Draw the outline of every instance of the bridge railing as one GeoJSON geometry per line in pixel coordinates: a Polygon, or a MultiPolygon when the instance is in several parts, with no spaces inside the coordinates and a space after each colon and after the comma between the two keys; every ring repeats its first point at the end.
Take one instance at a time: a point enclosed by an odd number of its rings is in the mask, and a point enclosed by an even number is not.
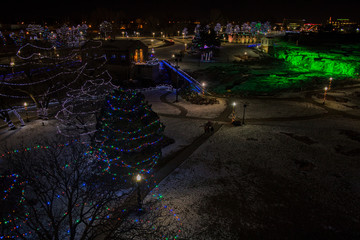
{"type": "Polygon", "coordinates": [[[165,60],[160,61],[163,63],[181,77],[190,83],[194,90],[195,91],[199,93],[203,92],[202,91],[202,88],[200,83],[195,79],[189,75],[181,69],[177,68],[172,64],[169,62],[165,60]]]}

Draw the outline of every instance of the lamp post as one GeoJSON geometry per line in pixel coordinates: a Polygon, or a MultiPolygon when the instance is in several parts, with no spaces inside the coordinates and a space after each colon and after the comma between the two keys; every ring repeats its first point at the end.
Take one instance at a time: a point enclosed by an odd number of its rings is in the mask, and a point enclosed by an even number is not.
{"type": "Polygon", "coordinates": [[[154,51],[154,47],[153,42],[154,44],[154,39],[151,39],[151,43],[152,53],[156,52],[154,51]]]}
{"type": "Polygon", "coordinates": [[[136,177],[137,189],[137,196],[138,210],[141,211],[142,209],[141,193],[140,190],[140,183],[142,178],[140,174],[139,173],[136,177]]]}
{"type": "Polygon", "coordinates": [[[29,122],[28,114],[27,110],[27,106],[28,106],[27,102],[24,102],[24,106],[26,118],[26,121],[29,122]]]}
{"type": "Polygon", "coordinates": [[[155,32],[152,33],[154,39],[155,36],[155,32]]]}
{"type": "Polygon", "coordinates": [[[325,104],[327,91],[328,89],[328,87],[325,87],[324,89],[324,93],[323,104],[325,104]]]}
{"type": "Polygon", "coordinates": [[[331,88],[331,84],[333,79],[331,76],[329,79],[329,83],[328,90],[332,89],[331,88]]]}
{"type": "Polygon", "coordinates": [[[175,67],[177,72],[176,73],[176,97],[175,102],[178,102],[178,83],[179,85],[178,78],[178,67],[179,69],[178,62],[179,60],[177,55],[173,54],[172,57],[175,59],[176,65],[175,67]]]}
{"type": "Polygon", "coordinates": [[[235,110],[236,102],[232,102],[234,103],[231,105],[233,105],[232,118],[232,122],[236,121],[235,120],[235,110]]]}
{"type": "Polygon", "coordinates": [[[248,105],[247,103],[244,103],[243,108],[243,117],[242,124],[245,124],[245,110],[248,105]]]}
{"type": "Polygon", "coordinates": [[[13,74],[14,72],[14,68],[15,64],[12,60],[10,63],[10,64],[12,71],[13,74]]]}
{"type": "Polygon", "coordinates": [[[206,85],[204,81],[202,84],[202,94],[204,97],[205,93],[205,87],[206,85]]]}

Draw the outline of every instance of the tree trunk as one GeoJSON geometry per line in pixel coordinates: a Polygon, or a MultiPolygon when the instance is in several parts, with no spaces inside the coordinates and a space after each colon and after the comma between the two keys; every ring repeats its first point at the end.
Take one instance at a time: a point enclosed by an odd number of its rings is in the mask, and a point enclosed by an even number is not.
{"type": "Polygon", "coordinates": [[[0,114],[0,118],[4,120],[8,125],[10,129],[11,130],[15,130],[16,128],[12,121],[11,120],[9,115],[7,111],[1,111],[0,114]]]}
{"type": "Polygon", "coordinates": [[[15,115],[19,120],[21,124],[21,126],[25,126],[26,125],[21,116],[16,110],[17,109],[13,108],[12,109],[15,115]]]}

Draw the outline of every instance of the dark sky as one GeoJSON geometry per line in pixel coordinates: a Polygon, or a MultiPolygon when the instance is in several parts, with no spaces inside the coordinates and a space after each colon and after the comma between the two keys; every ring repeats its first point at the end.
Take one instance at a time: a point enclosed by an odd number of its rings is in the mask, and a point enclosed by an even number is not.
{"type": "Polygon", "coordinates": [[[336,4],[329,0],[294,0],[290,1],[270,0],[257,0],[217,1],[213,4],[211,1],[197,0],[185,0],[181,1],[173,0],[136,0],[128,1],[116,0],[80,1],[72,0],[54,1],[56,5],[49,1],[37,1],[35,0],[24,3],[14,4],[8,8],[2,7],[2,12],[0,19],[3,22],[29,21],[33,20],[38,21],[45,21],[49,18],[61,20],[67,17],[76,20],[88,17],[98,9],[110,9],[115,12],[120,12],[128,18],[143,17],[153,15],[159,18],[176,18],[205,19],[210,17],[211,12],[220,13],[230,19],[244,21],[248,20],[253,21],[258,20],[263,21],[267,19],[273,21],[280,21],[284,18],[297,18],[305,19],[309,22],[318,22],[323,21],[331,16],[334,18],[350,18],[354,20],[360,20],[360,0],[338,0],[336,4]]]}

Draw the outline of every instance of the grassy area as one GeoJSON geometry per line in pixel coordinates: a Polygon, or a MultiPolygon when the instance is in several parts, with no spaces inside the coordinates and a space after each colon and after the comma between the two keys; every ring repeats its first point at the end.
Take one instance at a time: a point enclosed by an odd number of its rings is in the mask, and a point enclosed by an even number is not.
{"type": "Polygon", "coordinates": [[[340,49],[330,51],[329,49],[311,49],[285,43],[276,46],[274,57],[267,59],[249,63],[236,63],[217,65],[200,72],[200,74],[205,74],[212,82],[212,90],[220,94],[229,93],[245,95],[265,95],[288,91],[295,91],[315,89],[321,89],[329,84],[329,77],[333,78],[332,86],[334,87],[352,83],[354,79],[358,77],[358,73],[360,68],[360,47],[355,46],[351,47],[347,46],[340,49]]]}

